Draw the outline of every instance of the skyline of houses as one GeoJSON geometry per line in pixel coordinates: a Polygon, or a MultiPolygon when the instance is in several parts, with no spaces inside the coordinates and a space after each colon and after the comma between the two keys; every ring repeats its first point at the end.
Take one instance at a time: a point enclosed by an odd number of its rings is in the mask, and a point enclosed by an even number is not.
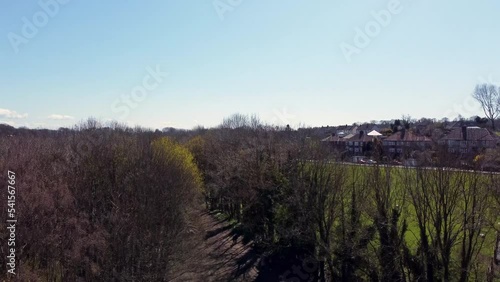
{"type": "Polygon", "coordinates": [[[333,151],[352,156],[382,154],[393,159],[408,158],[412,158],[415,152],[419,152],[436,150],[438,146],[444,146],[448,153],[456,154],[462,157],[473,157],[484,152],[487,149],[497,148],[500,144],[500,137],[486,128],[482,128],[470,123],[465,123],[453,122],[438,131],[436,135],[429,133],[435,133],[436,129],[428,130],[428,124],[404,125],[390,126],[394,128],[383,128],[378,124],[346,125],[329,128],[330,133],[328,137],[321,139],[323,144],[328,144],[333,151]]]}
{"type": "Polygon", "coordinates": [[[480,150],[484,148],[495,148],[499,142],[499,136],[493,136],[487,129],[474,126],[463,126],[459,128],[454,128],[443,138],[439,140],[439,144],[447,146],[448,152],[453,153],[460,153],[464,154],[475,153],[480,153],[480,150]]]}

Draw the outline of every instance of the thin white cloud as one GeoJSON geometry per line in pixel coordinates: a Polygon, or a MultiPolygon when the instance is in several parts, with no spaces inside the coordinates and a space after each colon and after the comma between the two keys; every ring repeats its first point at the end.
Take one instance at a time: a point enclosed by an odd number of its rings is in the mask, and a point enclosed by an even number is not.
{"type": "Polygon", "coordinates": [[[41,128],[46,128],[46,127],[45,123],[40,123],[41,122],[37,123],[25,123],[24,126],[28,128],[34,129],[41,128]]]}
{"type": "Polygon", "coordinates": [[[8,109],[4,109],[0,108],[0,117],[11,119],[23,119],[28,117],[28,115],[27,113],[23,114],[20,114],[15,111],[13,111],[8,109]]]}
{"type": "Polygon", "coordinates": [[[73,120],[74,118],[74,117],[67,115],[53,114],[48,116],[48,119],[55,120],[73,120]]]}
{"type": "Polygon", "coordinates": [[[6,124],[11,126],[15,126],[16,124],[16,123],[12,121],[8,121],[0,120],[0,124],[6,124]]]}
{"type": "Polygon", "coordinates": [[[163,122],[162,121],[161,126],[166,127],[174,127],[176,125],[175,122],[169,121],[165,121],[167,122],[163,122]]]}

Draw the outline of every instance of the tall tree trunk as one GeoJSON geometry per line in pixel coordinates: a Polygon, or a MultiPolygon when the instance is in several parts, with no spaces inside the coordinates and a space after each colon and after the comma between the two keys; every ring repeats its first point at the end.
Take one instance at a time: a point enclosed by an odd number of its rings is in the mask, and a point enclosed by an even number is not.
{"type": "Polygon", "coordinates": [[[325,264],[324,260],[320,260],[322,261],[319,261],[319,280],[320,282],[324,282],[326,281],[325,278],[325,264]]]}

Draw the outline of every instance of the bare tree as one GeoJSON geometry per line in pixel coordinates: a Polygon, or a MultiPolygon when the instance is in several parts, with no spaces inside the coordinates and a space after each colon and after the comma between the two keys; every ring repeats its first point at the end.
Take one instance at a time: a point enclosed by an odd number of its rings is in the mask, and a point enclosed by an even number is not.
{"type": "Polygon", "coordinates": [[[367,168],[365,174],[365,189],[371,192],[372,205],[370,209],[369,215],[372,219],[379,236],[378,237],[379,243],[377,253],[381,270],[379,274],[381,281],[407,281],[405,274],[403,251],[404,237],[408,227],[405,216],[402,212],[405,205],[405,198],[406,191],[403,189],[397,189],[395,180],[390,166],[384,166],[377,165],[367,168]]]}
{"type": "MultiPolygon", "coordinates": [[[[222,128],[227,128],[232,129],[249,127],[251,123],[249,117],[245,115],[238,113],[234,114],[229,117],[225,118],[220,126],[222,128]]],[[[252,122],[253,124],[253,120],[256,118],[253,118],[252,122]]]]}
{"type": "Polygon", "coordinates": [[[493,130],[495,130],[495,124],[494,120],[499,116],[500,112],[500,89],[494,85],[490,84],[480,84],[482,85],[477,85],[472,95],[474,99],[475,99],[480,103],[483,110],[486,116],[491,122],[493,130]]]}

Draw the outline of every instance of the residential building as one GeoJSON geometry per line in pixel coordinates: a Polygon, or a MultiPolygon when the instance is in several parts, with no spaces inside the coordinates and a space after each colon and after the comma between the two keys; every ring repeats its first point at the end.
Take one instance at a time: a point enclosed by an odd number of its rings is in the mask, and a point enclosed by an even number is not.
{"type": "Polygon", "coordinates": [[[366,133],[370,132],[374,130],[376,131],[380,131],[380,129],[381,129],[379,125],[370,123],[364,123],[366,124],[359,125],[357,128],[357,132],[364,131],[366,133]]]}
{"type": "Polygon", "coordinates": [[[446,145],[448,149],[448,152],[453,153],[469,154],[478,153],[483,149],[488,148],[495,148],[499,142],[498,137],[491,134],[487,129],[474,126],[471,127],[463,126],[459,128],[453,128],[446,136],[441,139],[439,143],[442,145],[446,145]]]}
{"type": "Polygon", "coordinates": [[[402,131],[397,132],[386,138],[382,142],[385,152],[386,152],[392,155],[400,155],[412,152],[416,150],[424,150],[430,148],[432,144],[432,140],[428,137],[422,135],[418,135],[411,131],[404,129],[400,130],[402,131]]]}
{"type": "Polygon", "coordinates": [[[344,139],[344,138],[334,135],[330,135],[330,136],[321,140],[324,144],[328,144],[328,146],[330,146],[332,150],[341,151],[345,151],[346,149],[346,143],[344,139]]]}
{"type": "Polygon", "coordinates": [[[367,153],[373,149],[373,141],[374,137],[373,136],[369,136],[365,134],[365,131],[359,131],[359,133],[355,135],[353,135],[349,138],[345,138],[347,143],[347,149],[350,153],[357,154],[367,153]]]}
{"type": "Polygon", "coordinates": [[[357,128],[359,127],[355,125],[352,126],[348,125],[344,125],[346,126],[339,126],[336,128],[335,135],[340,137],[344,137],[350,134],[355,134],[358,132],[357,128]]]}

